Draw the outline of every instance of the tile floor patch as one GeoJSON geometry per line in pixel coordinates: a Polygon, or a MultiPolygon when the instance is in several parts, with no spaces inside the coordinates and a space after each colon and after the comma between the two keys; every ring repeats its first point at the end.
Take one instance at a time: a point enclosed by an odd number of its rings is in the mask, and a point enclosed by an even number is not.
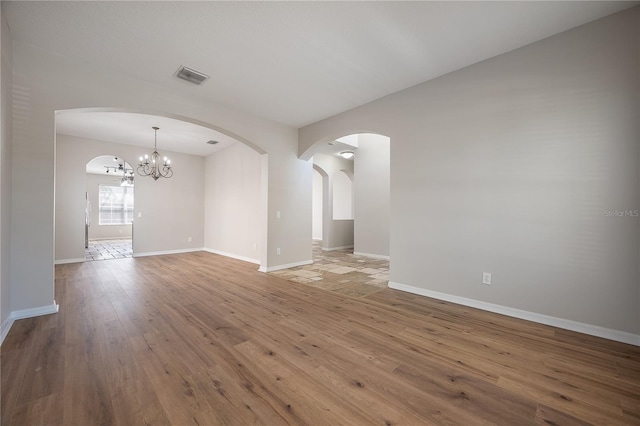
{"type": "Polygon", "coordinates": [[[342,266],[342,267],[331,269],[326,272],[337,274],[345,274],[347,273],[356,271],[358,269],[346,266],[342,266]]]}
{"type": "Polygon", "coordinates": [[[352,250],[322,251],[321,242],[313,241],[313,264],[270,272],[275,276],[294,282],[303,284],[354,297],[363,297],[381,290],[387,287],[388,281],[389,261],[384,259],[375,259],[353,254],[352,250]]]}
{"type": "Polygon", "coordinates": [[[132,239],[115,239],[113,240],[93,240],[89,241],[88,248],[85,249],[85,261],[107,260],[121,258],[132,258],[132,239]]]}
{"type": "Polygon", "coordinates": [[[366,274],[370,274],[372,275],[374,274],[378,274],[385,271],[385,269],[381,268],[364,268],[358,271],[366,274]]]}

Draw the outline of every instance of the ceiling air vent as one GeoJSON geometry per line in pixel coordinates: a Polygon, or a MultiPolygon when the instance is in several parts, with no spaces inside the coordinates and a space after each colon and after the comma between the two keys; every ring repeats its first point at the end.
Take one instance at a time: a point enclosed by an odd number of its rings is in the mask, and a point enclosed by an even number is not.
{"type": "Polygon", "coordinates": [[[195,84],[200,85],[206,81],[209,77],[207,75],[184,66],[181,66],[178,70],[176,74],[177,77],[184,80],[195,84]]]}

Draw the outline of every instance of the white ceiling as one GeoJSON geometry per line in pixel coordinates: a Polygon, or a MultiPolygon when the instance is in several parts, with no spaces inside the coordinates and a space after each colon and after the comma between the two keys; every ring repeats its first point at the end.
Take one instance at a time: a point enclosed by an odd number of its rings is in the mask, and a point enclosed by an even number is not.
{"type": "Polygon", "coordinates": [[[295,127],[300,127],[419,83],[517,48],[634,5],[639,2],[588,1],[514,2],[186,2],[176,1],[144,2],[10,2],[2,0],[3,12],[7,17],[14,40],[38,46],[63,56],[77,58],[114,72],[130,75],[188,96],[196,96],[295,127]],[[199,87],[174,78],[174,74],[181,64],[211,75],[210,81],[199,87]]]}
{"type": "Polygon", "coordinates": [[[93,112],[61,111],[56,116],[56,132],[79,137],[143,147],[140,151],[140,155],[149,154],[153,150],[154,138],[154,131],[152,127],[159,127],[157,135],[157,141],[158,151],[162,154],[165,150],[203,156],[207,156],[236,142],[236,140],[217,131],[187,122],[170,118],[143,114],[115,112],[93,112]],[[210,140],[219,141],[216,145],[206,144],[210,140]]]}

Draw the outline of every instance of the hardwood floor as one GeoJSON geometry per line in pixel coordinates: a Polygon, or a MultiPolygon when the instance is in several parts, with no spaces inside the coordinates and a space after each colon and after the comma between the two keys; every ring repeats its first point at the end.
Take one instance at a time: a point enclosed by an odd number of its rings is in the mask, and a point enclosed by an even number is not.
{"type": "Polygon", "coordinates": [[[254,265],[203,252],[193,253],[63,265],[56,266],[56,299],[60,304],[59,314],[15,322],[2,347],[2,425],[126,425],[149,424],[201,425],[294,424],[466,425],[579,424],[640,425],[640,348],[386,289],[362,298],[354,298],[259,273],[254,265]]]}

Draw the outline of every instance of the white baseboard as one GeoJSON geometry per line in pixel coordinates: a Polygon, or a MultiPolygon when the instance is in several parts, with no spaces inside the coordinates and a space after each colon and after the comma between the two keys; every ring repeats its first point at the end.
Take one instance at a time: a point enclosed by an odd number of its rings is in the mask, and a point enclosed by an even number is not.
{"type": "Polygon", "coordinates": [[[355,247],[352,245],[348,245],[346,246],[337,247],[327,248],[322,248],[323,251],[334,251],[348,249],[355,247]]]}
{"type": "Polygon", "coordinates": [[[525,320],[569,330],[624,343],[640,346],[640,335],[579,322],[532,312],[489,303],[425,289],[389,281],[389,288],[395,289],[411,293],[458,304],[525,320]]]}
{"type": "Polygon", "coordinates": [[[260,260],[247,257],[238,255],[231,253],[214,249],[206,248],[202,249],[207,252],[227,257],[247,262],[260,265],[260,260]]]}
{"type": "Polygon", "coordinates": [[[2,324],[1,326],[0,333],[0,345],[1,347],[2,343],[6,337],[12,326],[15,320],[12,317],[10,313],[9,315],[2,324]]]}
{"type": "Polygon", "coordinates": [[[313,263],[313,261],[311,260],[307,260],[305,261],[297,262],[288,264],[272,266],[270,267],[265,267],[261,266],[259,269],[260,272],[271,272],[283,269],[293,268],[294,267],[308,265],[313,263]]]}
{"type": "Polygon", "coordinates": [[[192,252],[202,251],[205,249],[203,248],[187,248],[189,249],[184,249],[172,250],[152,252],[135,253],[134,252],[133,257],[142,257],[173,254],[187,253],[192,252]]]}
{"type": "Polygon", "coordinates": [[[67,259],[55,260],[54,263],[56,265],[66,264],[75,263],[80,263],[85,262],[86,259],[84,258],[73,258],[71,259],[67,259]]]}
{"type": "Polygon", "coordinates": [[[21,310],[16,311],[12,311],[4,322],[2,323],[0,335],[0,345],[1,345],[11,328],[13,324],[16,320],[57,313],[59,309],[59,305],[54,301],[51,305],[40,307],[21,310]]]}
{"type": "Polygon", "coordinates": [[[374,254],[359,252],[355,252],[352,254],[356,255],[363,256],[371,258],[378,259],[390,260],[390,256],[386,255],[382,255],[374,254]]]}

